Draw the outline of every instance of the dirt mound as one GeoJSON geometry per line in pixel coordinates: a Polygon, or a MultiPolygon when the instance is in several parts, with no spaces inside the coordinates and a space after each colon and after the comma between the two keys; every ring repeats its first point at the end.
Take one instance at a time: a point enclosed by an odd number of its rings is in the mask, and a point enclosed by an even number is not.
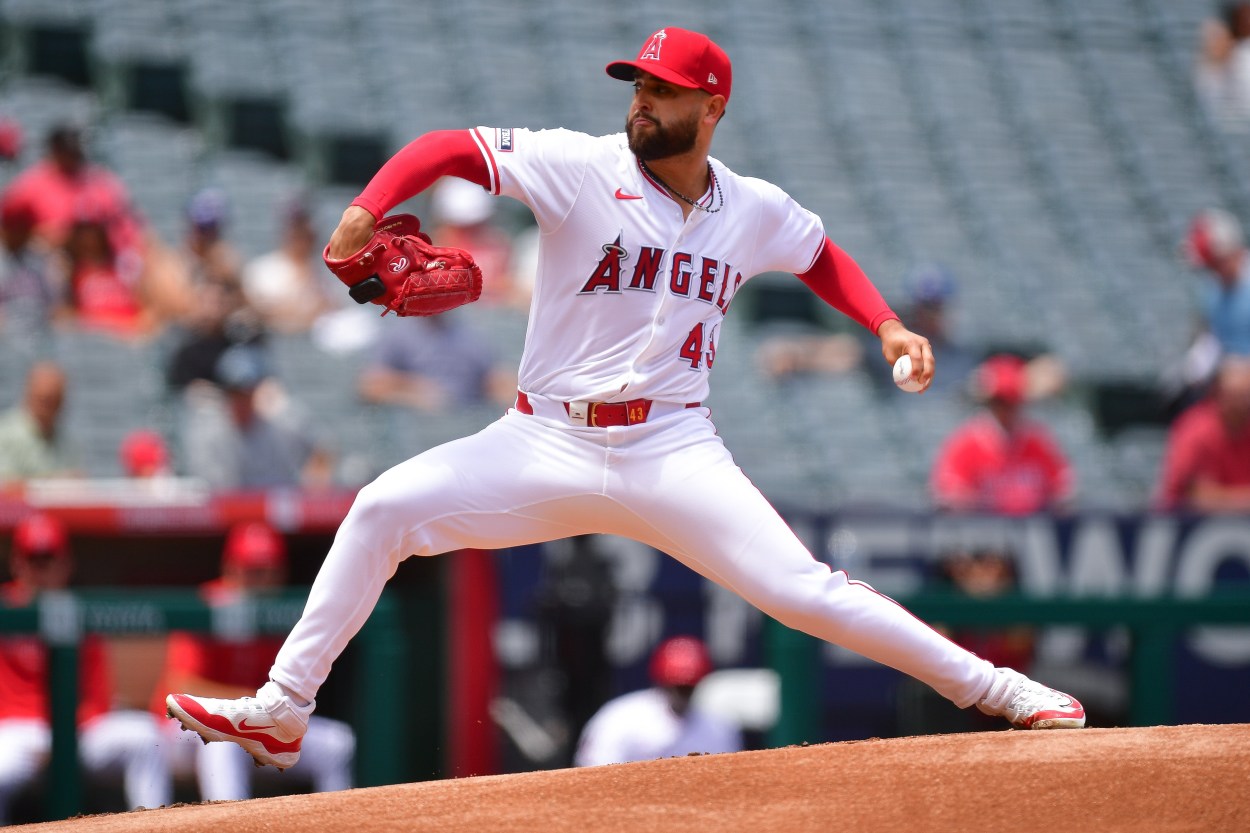
{"type": "Polygon", "coordinates": [[[840,743],[723,755],[676,758],[646,763],[434,782],[103,815],[15,828],[40,833],[239,833],[323,831],[507,831],[511,833],[655,833],[666,830],[748,831],[752,833],[811,831],[998,831],[1052,833],[1063,829],[1114,832],[1243,830],[1250,813],[1250,724],[1040,732],[1011,731],[840,743]]]}

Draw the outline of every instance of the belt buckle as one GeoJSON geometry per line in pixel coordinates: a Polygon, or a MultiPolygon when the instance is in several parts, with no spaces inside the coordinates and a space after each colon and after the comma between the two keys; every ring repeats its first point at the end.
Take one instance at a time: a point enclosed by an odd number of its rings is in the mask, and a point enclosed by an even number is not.
{"type": "Polygon", "coordinates": [[[592,418],[594,403],[582,400],[568,402],[568,414],[570,423],[576,426],[588,426],[592,425],[592,418]]]}
{"type": "Polygon", "coordinates": [[[604,403],[596,402],[590,402],[587,423],[591,427],[599,427],[597,420],[597,411],[599,406],[604,403]]]}

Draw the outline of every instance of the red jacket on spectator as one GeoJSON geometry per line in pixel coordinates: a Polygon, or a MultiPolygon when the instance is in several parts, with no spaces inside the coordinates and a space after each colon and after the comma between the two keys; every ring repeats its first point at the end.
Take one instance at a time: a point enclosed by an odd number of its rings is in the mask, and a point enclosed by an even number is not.
{"type": "Polygon", "coordinates": [[[1237,431],[1230,431],[1221,417],[1219,404],[1210,398],[1195,404],[1178,417],[1171,430],[1163,466],[1158,500],[1162,508],[1172,509],[1182,507],[1189,503],[1191,489],[1199,481],[1226,487],[1250,487],[1250,422],[1237,431]]]}
{"type": "Polygon", "coordinates": [[[36,218],[36,233],[54,245],[64,244],[75,221],[87,216],[101,219],[108,228],[110,242],[117,251],[140,251],[142,246],[142,227],[132,210],[127,191],[120,179],[107,170],[98,166],[86,164],[73,175],[68,174],[50,160],[42,160],[18,175],[8,189],[6,197],[30,207],[36,218]]]}
{"type": "Polygon", "coordinates": [[[1067,499],[1072,491],[1072,477],[1068,461],[1048,431],[1039,424],[1022,420],[1009,432],[988,413],[975,416],[957,429],[945,442],[934,465],[931,482],[934,498],[946,508],[1020,515],[1046,510],[1067,499]]]}

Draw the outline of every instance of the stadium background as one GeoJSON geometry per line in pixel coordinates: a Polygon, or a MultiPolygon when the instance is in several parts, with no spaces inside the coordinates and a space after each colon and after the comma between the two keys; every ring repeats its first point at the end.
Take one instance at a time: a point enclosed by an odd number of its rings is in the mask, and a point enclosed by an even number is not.
{"type": "MultiPolygon", "coordinates": [[[[1156,396],[1163,373],[1183,353],[1193,328],[1192,276],[1177,254],[1188,220],[1197,209],[1216,204],[1250,221],[1250,177],[1244,141],[1218,131],[1193,94],[1190,74],[1200,21],[1216,11],[1215,3],[1154,0],[730,1],[713,6],[550,2],[539,6],[477,0],[454,3],[197,0],[4,0],[0,113],[18,120],[28,137],[22,156],[0,169],[0,184],[38,157],[45,129],[66,120],[87,126],[91,155],[121,175],[145,217],[167,241],[179,239],[186,200],[203,185],[219,185],[231,198],[230,237],[248,257],[269,249],[278,237],[277,202],[296,189],[311,189],[325,235],[365,179],[392,152],[424,130],[480,124],[617,131],[627,94],[597,71],[661,22],[701,29],[723,44],[735,62],[735,96],[713,152],[733,169],[775,181],[822,217],[831,237],[856,257],[890,301],[901,302],[907,269],[924,262],[944,263],[959,280],[957,326],[975,346],[1049,350],[1062,358],[1073,376],[1065,396],[1038,407],[1077,467],[1079,515],[1120,517],[1131,542],[1153,487],[1166,430],[1156,396]]],[[[838,549],[830,514],[927,507],[926,476],[938,443],[973,405],[884,392],[869,371],[779,384],[760,373],[752,349],[779,321],[836,326],[778,275],[755,281],[723,333],[712,405],[721,432],[748,474],[789,516],[815,519],[821,553],[838,549]]],[[[48,350],[64,361],[72,377],[67,429],[83,439],[93,476],[118,476],[117,443],[136,424],[172,427],[172,407],[162,381],[166,343],[125,344],[63,331],[46,345],[7,344],[0,352],[0,390],[9,405],[31,355],[48,350]]],[[[332,432],[355,473],[373,472],[494,418],[494,408],[417,420],[357,402],[353,386],[363,355],[319,353],[299,337],[280,337],[271,344],[280,379],[332,432]]],[[[77,528],[86,584],[191,584],[210,575],[221,533],[211,514],[172,532],[88,518],[77,528]]],[[[704,630],[707,592],[668,565],[642,590],[669,616],[645,628],[704,630]]],[[[538,620],[533,603],[508,592],[549,576],[550,552],[513,552],[500,559],[502,612],[538,620]]],[[[449,567],[406,564],[396,587],[452,617],[449,567]]],[[[310,581],[332,523],[303,523],[298,512],[286,527],[295,535],[296,581],[310,581]]],[[[471,313],[504,353],[518,352],[524,317],[485,306],[471,313]]],[[[828,714],[847,736],[883,734],[889,725],[831,696],[828,714]]],[[[398,775],[410,779],[455,772],[443,749],[398,775]]],[[[749,630],[738,650],[721,655],[744,665],[760,661],[759,630],[749,630]]],[[[638,683],[639,658],[624,650],[608,686],[638,683]]],[[[883,689],[830,684],[877,703],[883,689]]],[[[259,498],[260,513],[278,514],[289,498],[259,498]]],[[[506,207],[504,221],[521,230],[526,215],[506,207]]],[[[511,630],[522,653],[535,631],[511,630]]],[[[916,544],[907,556],[921,562],[931,547],[916,544]]],[[[1219,581],[1244,582],[1235,564],[1219,581]]],[[[407,623],[416,645],[429,638],[407,623]]],[[[1203,719],[1246,719],[1232,711],[1203,719]]]]}

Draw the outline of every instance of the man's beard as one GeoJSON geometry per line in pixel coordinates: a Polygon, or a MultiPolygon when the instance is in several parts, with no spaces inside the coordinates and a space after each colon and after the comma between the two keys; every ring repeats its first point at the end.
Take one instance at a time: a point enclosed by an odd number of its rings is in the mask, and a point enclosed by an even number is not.
{"type": "Polygon", "coordinates": [[[648,161],[667,158],[690,151],[695,146],[698,130],[698,114],[692,114],[688,119],[673,122],[670,126],[666,126],[655,119],[644,116],[652,121],[654,129],[644,133],[638,131],[632,123],[635,119],[632,115],[627,117],[626,132],[629,149],[641,160],[648,161]]]}

